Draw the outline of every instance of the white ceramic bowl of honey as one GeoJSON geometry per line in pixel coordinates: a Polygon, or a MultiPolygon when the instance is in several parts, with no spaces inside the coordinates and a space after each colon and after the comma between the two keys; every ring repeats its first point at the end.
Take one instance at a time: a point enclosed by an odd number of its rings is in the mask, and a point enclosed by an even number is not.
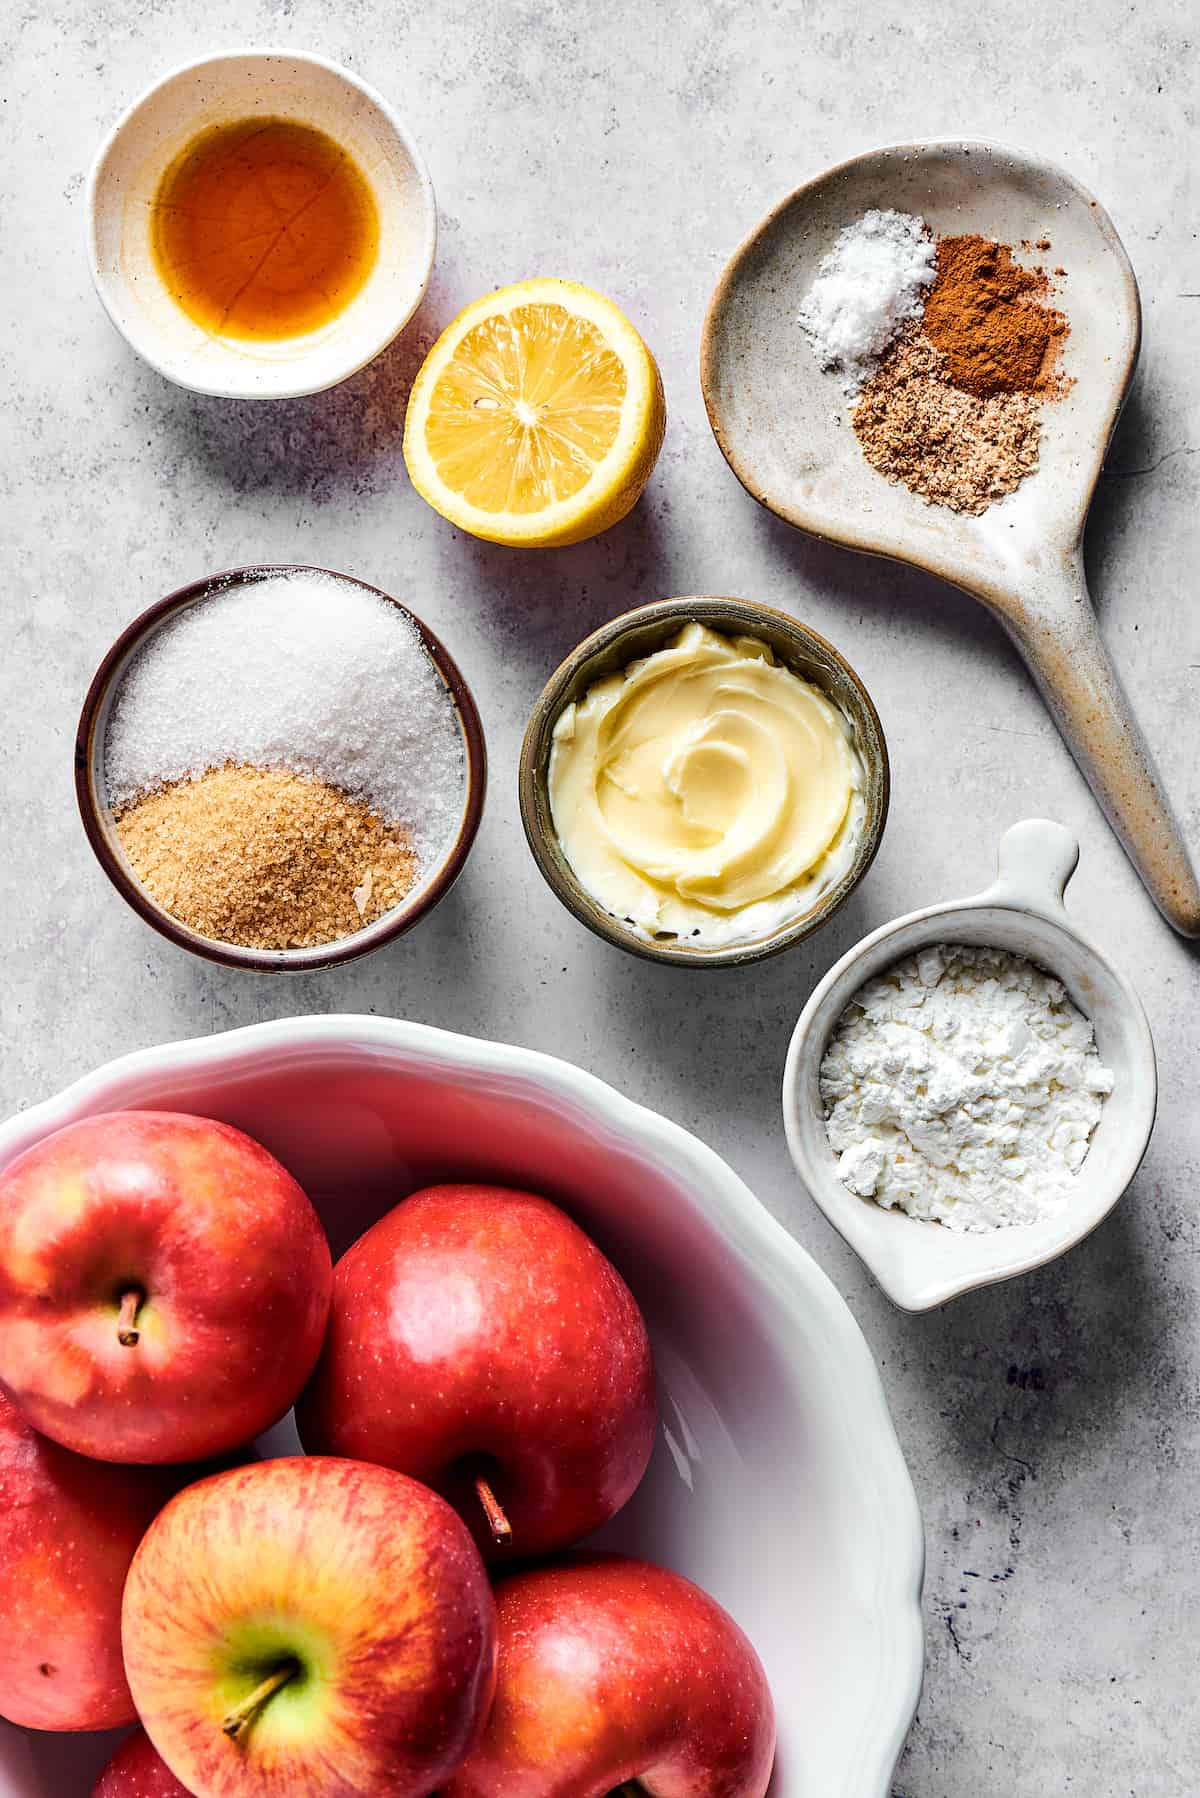
{"type": "Polygon", "coordinates": [[[227,51],[187,64],[155,83],[120,119],[97,153],[88,188],[89,250],[96,289],[115,326],[140,355],[167,378],[194,391],[228,397],[284,398],[321,391],[346,378],[379,354],[411,318],[425,292],[436,248],[436,207],[432,186],[417,145],[388,102],[351,72],[314,54],[265,49],[227,51]]]}

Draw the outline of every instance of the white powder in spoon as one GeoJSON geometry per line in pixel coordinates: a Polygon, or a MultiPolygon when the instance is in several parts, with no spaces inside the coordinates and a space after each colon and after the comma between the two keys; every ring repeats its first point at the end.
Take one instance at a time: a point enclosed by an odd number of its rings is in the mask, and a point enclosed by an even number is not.
{"type": "Polygon", "coordinates": [[[407,832],[423,866],[440,858],[461,819],[466,779],[464,739],[450,695],[413,626],[393,604],[348,581],[320,573],[290,572],[237,582],[189,607],[159,629],[131,663],[120,684],[107,727],[104,768],[109,802],[115,809],[165,785],[231,763],[288,769],[330,783],[407,832]]]}
{"type": "Polygon", "coordinates": [[[935,279],[936,245],[924,220],[898,211],[872,209],[841,231],[829,253],[825,256],[798,313],[798,321],[809,337],[821,367],[842,371],[846,394],[854,394],[868,380],[904,322],[922,315],[927,291],[935,279]]]}

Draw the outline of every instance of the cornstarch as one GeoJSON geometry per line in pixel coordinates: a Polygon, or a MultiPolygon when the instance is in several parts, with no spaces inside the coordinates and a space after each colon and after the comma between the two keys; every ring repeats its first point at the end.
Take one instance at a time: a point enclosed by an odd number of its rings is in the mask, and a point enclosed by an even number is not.
{"type": "Polygon", "coordinates": [[[1039,1221],[1068,1200],[1114,1078],[1100,1061],[1091,1024],[1069,1000],[1061,983],[1022,957],[990,948],[940,944],[899,962],[882,976],[866,983],[848,1004],[830,1039],[819,1074],[828,1139],[838,1158],[838,1176],[854,1194],[963,1232],[1039,1221]]]}

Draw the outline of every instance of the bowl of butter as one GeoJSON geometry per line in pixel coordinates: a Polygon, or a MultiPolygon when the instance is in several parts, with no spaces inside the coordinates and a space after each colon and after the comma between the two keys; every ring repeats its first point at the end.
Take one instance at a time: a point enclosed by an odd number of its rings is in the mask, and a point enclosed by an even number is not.
{"type": "Polygon", "coordinates": [[[526,728],[520,764],[520,804],[525,833],[540,871],[560,900],[579,920],[607,941],[650,960],[690,966],[741,965],[776,953],[809,935],[840,906],[868,870],[879,846],[889,806],[889,764],[882,726],[864,683],[831,643],[788,614],[740,597],[688,596],[647,604],[605,624],[567,657],[542,690],[526,728]]]}

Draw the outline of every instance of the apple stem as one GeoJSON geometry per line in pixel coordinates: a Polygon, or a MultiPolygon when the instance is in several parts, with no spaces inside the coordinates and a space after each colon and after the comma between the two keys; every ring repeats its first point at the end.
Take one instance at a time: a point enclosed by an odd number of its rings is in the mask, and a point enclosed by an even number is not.
{"type": "Polygon", "coordinates": [[[632,1780],[622,1783],[608,1798],[645,1798],[645,1788],[636,1780],[632,1780]]]}
{"type": "Polygon", "coordinates": [[[227,1713],[222,1722],[222,1731],[234,1741],[239,1740],[267,1702],[276,1692],[293,1678],[299,1670],[298,1663],[289,1660],[269,1675],[244,1699],[227,1713]]]}
{"type": "Polygon", "coordinates": [[[123,1346],[130,1347],[138,1345],[140,1335],[136,1321],[138,1312],[144,1300],[144,1294],[137,1289],[130,1289],[122,1294],[117,1326],[118,1341],[123,1346]]]}
{"type": "Polygon", "coordinates": [[[490,1484],[484,1476],[477,1475],[474,1482],[476,1491],[494,1540],[497,1545],[504,1546],[511,1542],[512,1536],[511,1525],[490,1484]]]}

